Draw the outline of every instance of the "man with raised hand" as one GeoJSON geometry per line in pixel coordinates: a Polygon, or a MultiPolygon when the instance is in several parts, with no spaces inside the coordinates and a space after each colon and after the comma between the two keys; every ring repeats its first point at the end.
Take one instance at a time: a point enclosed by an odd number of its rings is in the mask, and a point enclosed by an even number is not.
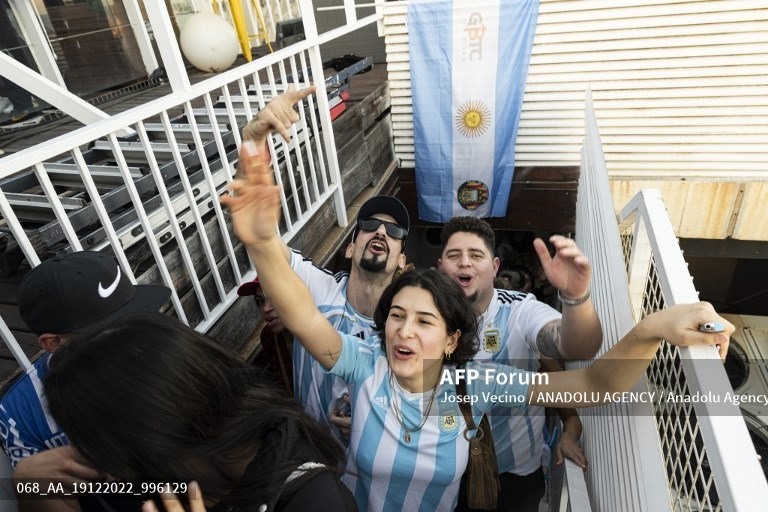
{"type": "MultiPolygon", "coordinates": [[[[351,260],[351,271],[334,273],[320,267],[285,244],[284,251],[294,270],[308,286],[319,309],[338,330],[366,339],[373,330],[373,312],[382,292],[391,282],[396,272],[405,266],[405,243],[409,227],[409,212],[398,199],[390,196],[374,196],[365,202],[359,209],[351,243],[346,248],[345,257],[351,260]]],[[[343,380],[327,373],[299,343],[293,343],[294,395],[309,414],[319,421],[332,424],[343,429],[350,425],[346,385],[343,380]]],[[[274,131],[279,132],[286,141],[290,140],[290,126],[300,118],[294,106],[314,91],[314,87],[301,90],[290,89],[285,93],[275,97],[243,129],[244,142],[240,152],[241,162],[247,161],[254,165],[266,168],[272,163],[266,138],[274,131]]],[[[338,430],[337,437],[345,446],[349,440],[338,430]]]]}
{"type": "MultiPolygon", "coordinates": [[[[587,359],[595,355],[602,343],[602,330],[599,319],[590,299],[591,265],[572,240],[559,236],[549,238],[557,253],[552,258],[543,240],[535,239],[534,246],[549,282],[558,289],[563,308],[562,314],[536,299],[535,295],[493,288],[493,281],[500,263],[494,255],[495,235],[488,222],[474,217],[455,217],[444,225],[441,234],[442,252],[437,266],[459,284],[472,303],[478,318],[479,349],[475,360],[491,360],[533,371],[539,370],[540,357],[556,359],[587,359]]],[[[501,486],[497,510],[536,511],[545,488],[542,466],[543,432],[545,420],[544,407],[531,407],[521,410],[495,409],[490,417],[497,454],[501,486]]],[[[459,499],[459,510],[466,502],[462,495],[459,499]]]]}

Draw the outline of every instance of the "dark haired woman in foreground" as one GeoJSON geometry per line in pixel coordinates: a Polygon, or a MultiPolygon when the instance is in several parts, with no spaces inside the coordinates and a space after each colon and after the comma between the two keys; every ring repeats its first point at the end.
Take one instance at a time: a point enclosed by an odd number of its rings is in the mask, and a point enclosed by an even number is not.
{"type": "Polygon", "coordinates": [[[83,332],[60,350],[51,365],[45,384],[50,411],[78,451],[94,466],[127,482],[198,482],[210,510],[245,511],[285,511],[304,510],[345,511],[357,509],[348,490],[340,483],[337,471],[343,453],[331,437],[278,390],[262,382],[260,372],[246,365],[238,356],[172,318],[158,314],[134,314],[101,327],[83,332]]]}

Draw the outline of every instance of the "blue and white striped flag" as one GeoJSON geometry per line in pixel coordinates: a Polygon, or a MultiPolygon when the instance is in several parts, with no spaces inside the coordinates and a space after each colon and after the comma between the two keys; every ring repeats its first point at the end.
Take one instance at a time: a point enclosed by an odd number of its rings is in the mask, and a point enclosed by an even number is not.
{"type": "Polygon", "coordinates": [[[515,163],[514,150],[538,12],[539,0],[410,0],[408,10],[408,22],[415,144],[415,155],[419,216],[424,221],[444,222],[456,215],[472,215],[480,217],[501,217],[505,216],[515,163]]]}

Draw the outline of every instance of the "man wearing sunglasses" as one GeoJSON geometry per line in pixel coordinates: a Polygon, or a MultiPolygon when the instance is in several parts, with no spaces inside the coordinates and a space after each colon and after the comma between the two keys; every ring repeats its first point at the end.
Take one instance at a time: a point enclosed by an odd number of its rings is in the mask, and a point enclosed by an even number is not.
{"type": "MultiPolygon", "coordinates": [[[[315,265],[312,261],[286,245],[284,251],[294,270],[308,286],[319,309],[338,330],[367,340],[373,330],[373,312],[383,291],[391,282],[396,272],[405,266],[405,243],[409,227],[409,214],[404,205],[396,198],[389,196],[374,196],[366,201],[359,209],[351,241],[345,249],[345,257],[351,261],[350,271],[334,273],[315,265]]],[[[343,380],[324,371],[299,343],[293,343],[294,394],[308,413],[317,420],[338,427],[334,434],[345,447],[348,443],[348,429],[351,422],[347,387],[343,380]]],[[[268,168],[271,162],[266,138],[276,130],[288,141],[290,126],[300,118],[292,106],[312,92],[314,88],[299,91],[291,90],[272,99],[266,106],[243,130],[244,143],[240,154],[246,153],[251,163],[261,158],[261,167],[268,168]]]]}
{"type": "MultiPolygon", "coordinates": [[[[307,284],[319,309],[339,331],[352,334],[362,339],[368,339],[373,330],[373,312],[382,292],[391,282],[397,270],[402,269],[405,264],[404,248],[409,222],[408,209],[397,199],[390,196],[375,196],[364,203],[358,213],[358,218],[352,239],[345,251],[345,257],[351,261],[350,271],[335,274],[319,267],[296,251],[290,251],[290,262],[293,269],[307,284]]],[[[348,428],[351,421],[349,406],[344,397],[348,394],[346,383],[341,379],[326,372],[299,343],[294,343],[294,394],[308,413],[320,421],[331,423],[342,429],[348,428]]],[[[345,446],[349,439],[341,434],[339,438],[345,446]]]]}

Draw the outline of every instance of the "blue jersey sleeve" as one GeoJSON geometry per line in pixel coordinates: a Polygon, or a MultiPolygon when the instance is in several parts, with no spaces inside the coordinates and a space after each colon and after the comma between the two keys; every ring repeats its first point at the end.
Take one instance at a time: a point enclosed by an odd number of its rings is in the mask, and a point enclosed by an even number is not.
{"type": "Polygon", "coordinates": [[[339,332],[342,339],[342,349],[339,358],[334,365],[328,372],[340,377],[349,383],[361,381],[368,377],[373,372],[375,357],[375,340],[371,340],[365,341],[355,336],[339,332]]]}

